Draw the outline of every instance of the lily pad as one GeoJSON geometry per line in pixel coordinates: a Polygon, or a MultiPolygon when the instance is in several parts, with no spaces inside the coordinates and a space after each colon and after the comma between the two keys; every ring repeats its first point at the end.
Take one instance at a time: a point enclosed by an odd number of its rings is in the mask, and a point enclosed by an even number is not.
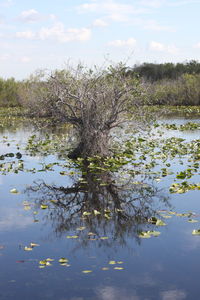
{"type": "Polygon", "coordinates": [[[166,226],[166,222],[165,224],[162,220],[159,219],[157,220],[155,225],[158,226],[166,226]]]}
{"type": "Polygon", "coordinates": [[[72,235],[74,236],[66,236],[66,238],[71,239],[77,239],[79,237],[76,235],[72,235]]]}
{"type": "Polygon", "coordinates": [[[59,261],[59,263],[63,264],[61,263],[67,263],[68,261],[68,259],[64,258],[60,258],[59,261]]]}
{"type": "Polygon", "coordinates": [[[43,209],[47,209],[48,207],[48,205],[41,205],[40,208],[43,209]]]}
{"type": "Polygon", "coordinates": [[[188,219],[188,222],[193,223],[197,223],[198,221],[199,220],[192,219],[188,219]]]}
{"type": "Polygon", "coordinates": [[[46,259],[44,260],[39,261],[39,264],[45,266],[51,266],[52,265],[50,261],[46,259]]]}
{"type": "Polygon", "coordinates": [[[81,231],[83,231],[86,227],[83,226],[81,227],[76,228],[76,230],[81,231]]]}
{"type": "Polygon", "coordinates": [[[39,246],[39,244],[34,243],[30,243],[30,245],[32,248],[35,247],[39,246]]]}
{"type": "Polygon", "coordinates": [[[83,212],[82,216],[83,215],[84,216],[88,216],[92,214],[89,212],[85,212],[87,211],[83,212]]]}
{"type": "Polygon", "coordinates": [[[151,236],[149,233],[145,232],[141,232],[138,236],[141,238],[150,238],[151,236]]]}
{"type": "Polygon", "coordinates": [[[196,229],[198,230],[193,230],[192,233],[192,235],[200,235],[200,229],[196,229]]]}
{"type": "Polygon", "coordinates": [[[146,232],[152,236],[156,237],[160,235],[161,233],[158,231],[148,231],[146,232]]]}
{"type": "Polygon", "coordinates": [[[30,247],[25,246],[24,249],[26,251],[32,251],[33,249],[34,248],[30,247]]]}
{"type": "Polygon", "coordinates": [[[10,193],[17,194],[20,192],[15,188],[14,188],[10,190],[10,193]]]}
{"type": "Polygon", "coordinates": [[[113,265],[116,264],[116,261],[109,261],[109,264],[113,265]]]}
{"type": "Polygon", "coordinates": [[[99,215],[100,214],[101,214],[99,211],[95,210],[93,211],[95,216],[99,215]]]}
{"type": "Polygon", "coordinates": [[[86,273],[84,274],[90,273],[93,271],[91,270],[83,270],[82,273],[86,273]]]}

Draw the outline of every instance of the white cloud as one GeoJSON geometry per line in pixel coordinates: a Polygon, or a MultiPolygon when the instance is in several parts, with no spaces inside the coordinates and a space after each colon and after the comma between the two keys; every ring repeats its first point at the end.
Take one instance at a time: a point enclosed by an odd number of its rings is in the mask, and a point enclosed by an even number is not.
{"type": "Polygon", "coordinates": [[[99,288],[96,291],[97,296],[97,300],[134,300],[139,300],[140,298],[135,294],[134,290],[132,290],[128,292],[124,289],[120,289],[116,287],[112,286],[107,286],[99,288]]]}
{"type": "Polygon", "coordinates": [[[174,45],[168,45],[167,47],[166,45],[167,52],[171,54],[174,54],[175,55],[179,53],[179,49],[174,45]]]}
{"type": "Polygon", "coordinates": [[[138,11],[139,10],[135,9],[133,5],[119,3],[114,1],[115,0],[106,0],[108,1],[103,0],[102,1],[93,3],[86,3],[79,6],[78,5],[78,10],[80,13],[89,12],[93,12],[102,13],[102,12],[106,14],[125,13],[123,14],[137,13],[138,11]]]}
{"type": "Polygon", "coordinates": [[[93,26],[98,27],[104,27],[108,26],[108,23],[106,22],[102,19],[97,19],[93,22],[93,26]]]}
{"type": "Polygon", "coordinates": [[[79,28],[73,28],[65,29],[64,24],[60,22],[59,22],[54,25],[55,26],[49,27],[45,27],[40,30],[38,34],[39,39],[43,40],[50,39],[56,40],[60,42],[64,42],[77,41],[85,41],[90,40],[91,36],[91,30],[87,28],[83,28],[77,29],[79,28]]]}
{"type": "Polygon", "coordinates": [[[166,45],[158,42],[152,41],[149,46],[150,50],[155,51],[162,52],[166,52],[172,54],[178,54],[179,50],[175,45],[166,45]]]}
{"type": "Polygon", "coordinates": [[[23,63],[29,63],[31,60],[31,58],[26,56],[24,56],[20,58],[20,61],[23,63]]]}
{"type": "Polygon", "coordinates": [[[140,1],[140,4],[146,6],[148,6],[154,8],[158,8],[162,6],[166,1],[164,0],[144,0],[140,1]]]}
{"type": "Polygon", "coordinates": [[[0,61],[8,61],[6,60],[10,59],[10,55],[8,54],[3,54],[5,55],[0,55],[0,61]]]}
{"type": "Polygon", "coordinates": [[[32,217],[26,216],[21,217],[20,210],[19,210],[15,208],[3,208],[5,207],[1,208],[1,213],[3,217],[0,218],[0,232],[2,231],[4,232],[9,230],[18,229],[22,229],[27,227],[34,223],[32,217]]]}
{"type": "Polygon", "coordinates": [[[157,31],[165,31],[172,32],[176,31],[171,27],[170,26],[166,26],[158,24],[156,20],[144,20],[143,24],[144,22],[143,28],[145,29],[157,31]]]}
{"type": "Polygon", "coordinates": [[[21,32],[16,32],[16,34],[15,34],[17,38],[32,39],[34,39],[36,36],[34,32],[30,31],[25,31],[21,32]]]}
{"type": "Polygon", "coordinates": [[[200,2],[200,0],[182,0],[178,1],[170,0],[143,0],[141,1],[139,0],[139,5],[142,5],[146,7],[155,8],[159,8],[163,6],[179,7],[179,6],[195,4],[199,4],[200,2]]]}
{"type": "Polygon", "coordinates": [[[194,44],[194,48],[196,48],[200,49],[200,42],[195,45],[194,44]]]}
{"type": "Polygon", "coordinates": [[[189,5],[196,4],[200,4],[200,0],[182,0],[184,1],[179,1],[168,3],[168,6],[179,7],[177,6],[189,5]]]}
{"type": "Polygon", "coordinates": [[[49,17],[50,20],[53,21],[57,21],[57,16],[53,14],[50,14],[49,17]]]}
{"type": "Polygon", "coordinates": [[[63,23],[59,22],[58,22],[53,25],[54,26],[48,27],[44,27],[42,28],[37,32],[30,31],[16,32],[15,36],[18,38],[22,38],[32,40],[30,39],[45,40],[54,40],[63,43],[73,41],[78,41],[82,42],[90,40],[91,36],[91,29],[87,28],[70,28],[66,29],[63,23]]]}
{"type": "Polygon", "coordinates": [[[0,24],[3,24],[4,22],[4,18],[1,14],[0,16],[0,24]]]}
{"type": "Polygon", "coordinates": [[[132,5],[115,2],[114,0],[103,0],[101,1],[96,1],[92,3],[85,3],[77,7],[78,14],[79,13],[95,13],[102,14],[108,19],[110,19],[114,21],[125,22],[129,21],[132,14],[136,15],[141,13],[145,13],[148,11],[144,8],[136,8],[132,5]]]}
{"type": "Polygon", "coordinates": [[[29,9],[31,10],[22,11],[19,17],[17,18],[21,21],[27,23],[33,23],[38,21],[42,19],[42,17],[38,11],[34,9],[29,9]]]}
{"type": "Polygon", "coordinates": [[[130,16],[128,14],[124,14],[119,12],[120,13],[115,12],[117,13],[113,13],[108,16],[108,20],[109,19],[116,22],[126,22],[130,21],[130,16]]]}
{"type": "Polygon", "coordinates": [[[55,14],[44,15],[40,13],[37,10],[33,9],[29,9],[31,10],[22,11],[20,15],[18,16],[17,20],[22,22],[25,23],[35,23],[41,21],[49,20],[55,22],[57,20],[57,16],[53,15],[55,14]]]}
{"type": "Polygon", "coordinates": [[[161,25],[155,20],[151,19],[147,19],[139,17],[135,18],[134,18],[128,23],[132,26],[138,26],[146,30],[160,31],[175,32],[176,30],[170,26],[161,25]]]}
{"type": "Polygon", "coordinates": [[[150,50],[161,51],[165,51],[165,47],[164,44],[159,43],[154,41],[153,40],[150,44],[150,50]]]}
{"type": "Polygon", "coordinates": [[[89,12],[97,12],[98,10],[98,4],[96,3],[84,3],[77,7],[77,11],[80,13],[89,12]]]}
{"type": "Polygon", "coordinates": [[[111,41],[107,44],[110,46],[119,47],[132,47],[136,45],[136,40],[134,38],[130,38],[126,40],[117,40],[111,41]]]}
{"type": "Polygon", "coordinates": [[[11,0],[6,0],[1,3],[0,4],[1,7],[11,7],[9,6],[13,5],[13,1],[11,0]]]}
{"type": "Polygon", "coordinates": [[[186,293],[185,291],[181,290],[167,290],[169,291],[165,291],[161,293],[161,299],[164,300],[181,300],[186,299],[187,294],[186,293]]]}
{"type": "Polygon", "coordinates": [[[94,2],[85,3],[77,7],[78,13],[86,13],[99,14],[102,16],[98,20],[105,22],[113,21],[116,22],[127,22],[131,25],[135,25],[139,26],[144,29],[152,30],[157,31],[165,31],[174,32],[175,30],[169,26],[161,25],[155,20],[149,20],[145,18],[139,18],[138,15],[147,14],[151,13],[153,8],[157,8],[164,4],[167,0],[145,0],[135,3],[135,6],[128,4],[120,3],[113,0],[109,0],[105,1],[105,0],[100,1],[98,0],[94,2]]]}

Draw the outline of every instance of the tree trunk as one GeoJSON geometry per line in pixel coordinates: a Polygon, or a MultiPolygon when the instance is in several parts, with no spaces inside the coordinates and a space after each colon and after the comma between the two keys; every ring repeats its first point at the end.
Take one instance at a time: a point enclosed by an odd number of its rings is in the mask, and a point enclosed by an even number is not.
{"type": "Polygon", "coordinates": [[[90,127],[90,130],[82,129],[80,135],[80,141],[78,145],[68,156],[68,157],[72,159],[76,159],[79,157],[86,158],[92,156],[98,155],[102,157],[105,157],[109,155],[109,130],[105,130],[103,131],[92,129],[90,127]]]}

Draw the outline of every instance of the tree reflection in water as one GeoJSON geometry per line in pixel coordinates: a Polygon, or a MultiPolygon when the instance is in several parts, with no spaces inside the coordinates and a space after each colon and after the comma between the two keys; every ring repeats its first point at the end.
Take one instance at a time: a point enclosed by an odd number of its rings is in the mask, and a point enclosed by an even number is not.
{"type": "Polygon", "coordinates": [[[78,236],[80,246],[87,246],[91,239],[96,241],[100,246],[103,241],[104,245],[110,246],[116,243],[125,246],[128,238],[135,238],[138,243],[141,241],[137,234],[145,230],[152,230],[152,225],[147,220],[153,216],[158,216],[158,209],[159,203],[169,206],[168,199],[153,184],[145,183],[147,179],[140,182],[134,182],[130,178],[123,185],[117,183],[121,180],[115,177],[111,172],[100,171],[97,173],[92,172],[85,166],[82,170],[82,177],[77,180],[70,186],[65,187],[63,186],[50,185],[42,181],[35,182],[34,185],[28,188],[28,193],[33,196],[36,207],[43,205],[49,205],[45,211],[44,216],[45,220],[53,225],[54,231],[58,237],[64,234],[69,234],[73,236],[78,236]]]}

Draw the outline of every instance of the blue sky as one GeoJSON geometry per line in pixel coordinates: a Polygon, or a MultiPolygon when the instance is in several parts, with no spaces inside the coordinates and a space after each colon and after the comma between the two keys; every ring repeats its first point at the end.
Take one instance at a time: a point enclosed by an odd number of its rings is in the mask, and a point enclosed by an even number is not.
{"type": "Polygon", "coordinates": [[[200,0],[72,0],[28,0],[0,0],[0,76],[5,78],[13,76],[18,79],[25,78],[38,69],[50,69],[63,68],[68,61],[74,64],[82,62],[90,66],[95,64],[100,65],[106,62],[128,61],[128,65],[145,62],[181,62],[192,59],[200,60],[200,0]]]}

